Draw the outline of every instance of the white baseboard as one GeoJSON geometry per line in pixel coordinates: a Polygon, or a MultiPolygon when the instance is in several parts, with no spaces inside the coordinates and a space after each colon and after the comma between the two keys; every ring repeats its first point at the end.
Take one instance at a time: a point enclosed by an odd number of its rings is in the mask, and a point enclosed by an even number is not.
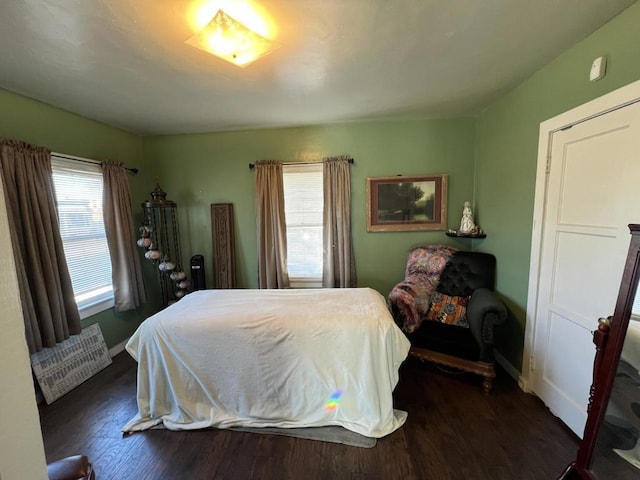
{"type": "Polygon", "coordinates": [[[128,342],[129,338],[125,339],[125,340],[109,349],[109,354],[111,358],[112,358],[125,350],[126,343],[128,342]]]}
{"type": "Polygon", "coordinates": [[[501,355],[498,351],[494,350],[494,356],[497,363],[516,381],[521,389],[526,392],[526,383],[521,374],[505,357],[501,355]]]}

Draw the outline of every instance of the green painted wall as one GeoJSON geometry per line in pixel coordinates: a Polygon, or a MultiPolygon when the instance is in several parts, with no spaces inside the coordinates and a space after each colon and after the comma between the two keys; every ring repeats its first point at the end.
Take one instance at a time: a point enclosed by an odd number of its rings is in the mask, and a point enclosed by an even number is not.
{"type": "Polygon", "coordinates": [[[498,260],[497,289],[507,303],[511,313],[508,325],[498,339],[499,350],[515,367],[521,369],[527,297],[539,125],[543,121],[636,80],[640,79],[640,38],[638,34],[640,22],[640,4],[636,3],[583,41],[568,50],[479,115],[476,126],[476,199],[478,220],[489,235],[479,249],[494,253],[498,260]],[[606,78],[596,82],[589,82],[588,74],[592,60],[602,55],[609,57],[606,78]]]}
{"type": "MultiPolygon", "coordinates": [[[[140,175],[131,178],[134,215],[140,221],[140,202],[147,199],[157,180],[179,206],[184,265],[194,253],[205,255],[208,286],[212,286],[210,203],[233,203],[235,209],[238,286],[256,287],[257,265],[253,194],[254,173],[248,169],[248,163],[261,159],[279,159],[286,162],[317,160],[324,156],[348,153],[356,159],[352,172],[354,238],[359,286],[370,286],[385,294],[403,277],[407,249],[416,244],[445,243],[494,253],[498,259],[497,289],[510,308],[510,321],[498,339],[500,351],[516,368],[521,368],[527,294],[538,130],[540,122],[640,78],[640,43],[636,32],[640,21],[640,4],[636,4],[559,57],[474,118],[360,123],[307,127],[142,138],[0,89],[0,136],[40,144],[58,152],[98,159],[110,158],[141,169],[140,175]],[[365,177],[443,173],[449,174],[448,217],[450,227],[457,228],[464,200],[473,201],[476,220],[488,233],[487,239],[471,243],[449,239],[441,232],[366,233],[365,177]],[[608,74],[602,81],[591,83],[587,78],[591,61],[599,55],[608,55],[608,74]]],[[[117,315],[111,310],[87,319],[85,325],[99,320],[109,347],[127,338],[144,317],[157,308],[154,295],[155,273],[150,262],[142,261],[152,300],[144,311],[117,315]]]]}
{"type": "MultiPolygon", "coordinates": [[[[184,263],[194,254],[204,254],[206,265],[207,286],[212,287],[212,247],[210,217],[210,203],[233,203],[235,212],[236,255],[238,287],[257,288],[257,255],[254,204],[254,172],[248,169],[248,163],[263,159],[278,159],[285,162],[312,161],[329,155],[350,154],[356,159],[352,169],[352,201],[354,246],[359,286],[371,286],[386,295],[404,275],[407,251],[413,245],[429,243],[451,243],[443,232],[367,233],[366,228],[365,178],[370,177],[427,174],[449,174],[449,225],[455,226],[459,223],[463,201],[473,199],[473,183],[474,120],[469,118],[448,120],[357,123],[299,128],[271,129],[191,135],[148,137],[143,139],[145,161],[170,198],[178,203],[184,263]]],[[[469,244],[459,243],[459,247],[469,249],[469,244]]]]}
{"type": "MultiPolygon", "coordinates": [[[[138,213],[142,209],[136,208],[145,197],[150,181],[143,163],[140,137],[18,95],[5,90],[0,90],[0,138],[21,140],[46,147],[55,152],[100,160],[107,159],[120,161],[129,167],[137,167],[142,171],[139,175],[130,177],[134,212],[138,213]]],[[[153,302],[149,303],[143,310],[117,314],[111,309],[83,320],[84,327],[99,321],[107,346],[112,347],[130,336],[143,319],[159,307],[153,302]]],[[[153,273],[145,264],[145,273],[147,278],[153,279],[153,273]]],[[[154,282],[146,282],[153,287],[154,282]]]]}

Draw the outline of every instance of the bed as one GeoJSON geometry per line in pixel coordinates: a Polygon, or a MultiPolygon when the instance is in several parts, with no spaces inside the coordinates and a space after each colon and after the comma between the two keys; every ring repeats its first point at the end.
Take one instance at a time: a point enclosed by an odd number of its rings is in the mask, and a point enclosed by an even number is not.
{"type": "Polygon", "coordinates": [[[132,432],[160,426],[173,430],[208,428],[259,427],[295,428],[327,426],[340,426],[367,437],[380,438],[402,427],[407,413],[393,409],[392,392],[398,381],[398,368],[407,356],[410,344],[392,319],[383,296],[368,287],[351,289],[223,290],[203,290],[190,293],[181,300],[144,321],[127,343],[126,349],[138,363],[138,414],[123,427],[123,431],[132,432]]]}

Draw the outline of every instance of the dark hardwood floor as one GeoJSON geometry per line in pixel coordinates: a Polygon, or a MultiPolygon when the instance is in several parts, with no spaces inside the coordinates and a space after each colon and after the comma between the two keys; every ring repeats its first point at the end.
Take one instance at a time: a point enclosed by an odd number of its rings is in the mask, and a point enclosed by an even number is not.
{"type": "Polygon", "coordinates": [[[47,461],[81,453],[88,455],[96,470],[98,480],[267,479],[428,479],[432,480],[555,479],[575,456],[579,441],[536,397],[523,393],[506,373],[499,371],[493,394],[483,395],[478,377],[448,374],[410,358],[401,367],[401,378],[395,392],[396,407],[408,412],[407,424],[392,434],[379,440],[374,448],[368,449],[287,437],[218,430],[175,432],[156,429],[123,437],[120,429],[136,412],[136,364],[125,352],[115,356],[113,364],[51,405],[39,407],[47,461]]]}

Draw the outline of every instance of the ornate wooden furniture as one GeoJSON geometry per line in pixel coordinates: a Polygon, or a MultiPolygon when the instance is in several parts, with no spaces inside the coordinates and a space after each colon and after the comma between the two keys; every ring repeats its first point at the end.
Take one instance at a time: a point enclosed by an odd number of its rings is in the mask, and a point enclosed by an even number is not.
{"type": "Polygon", "coordinates": [[[227,203],[211,204],[211,216],[213,248],[213,256],[214,288],[234,288],[236,280],[235,269],[235,246],[234,233],[233,210],[233,204],[227,203]]]}
{"type": "Polygon", "coordinates": [[[592,480],[625,479],[640,479],[640,321],[632,317],[632,309],[640,276],[640,225],[629,225],[632,236],[613,316],[606,319],[600,319],[598,329],[594,333],[594,341],[596,348],[593,377],[588,409],[588,415],[583,438],[576,459],[560,476],[560,480],[587,479],[592,480]]]}

